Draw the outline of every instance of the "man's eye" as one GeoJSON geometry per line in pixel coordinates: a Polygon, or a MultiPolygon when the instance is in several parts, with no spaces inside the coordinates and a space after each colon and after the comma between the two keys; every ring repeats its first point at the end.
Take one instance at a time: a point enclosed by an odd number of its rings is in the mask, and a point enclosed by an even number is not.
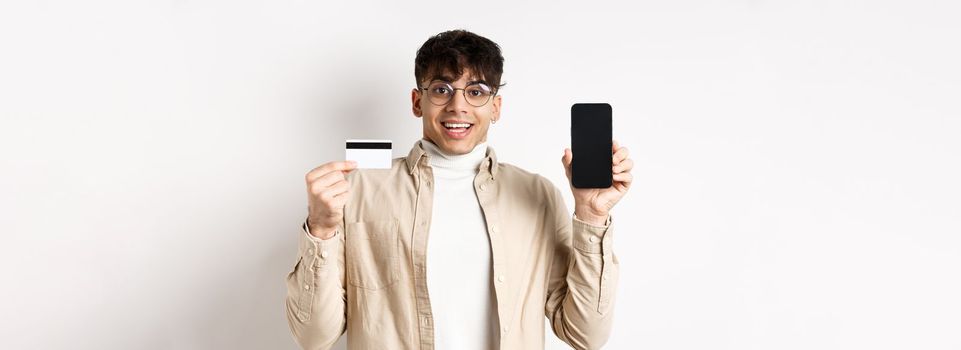
{"type": "Polygon", "coordinates": [[[438,87],[434,89],[434,92],[438,94],[443,94],[445,95],[449,93],[449,89],[448,89],[444,87],[438,87]]]}

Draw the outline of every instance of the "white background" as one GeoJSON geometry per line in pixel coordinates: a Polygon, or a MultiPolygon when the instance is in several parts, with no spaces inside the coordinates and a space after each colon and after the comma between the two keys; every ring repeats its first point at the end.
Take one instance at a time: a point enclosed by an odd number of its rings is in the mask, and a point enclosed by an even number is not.
{"type": "MultiPolygon", "coordinates": [[[[583,2],[528,4],[460,1],[369,4],[356,1],[117,1],[4,1],[0,7],[0,341],[3,349],[295,349],[284,315],[285,276],[294,262],[299,226],[306,214],[305,172],[324,162],[341,158],[346,138],[392,139],[399,157],[420,137],[420,120],[411,116],[409,101],[415,51],[429,36],[452,27],[469,29],[500,43],[505,57],[503,119],[491,129],[490,140],[501,159],[546,176],[567,192],[559,158],[569,139],[569,108],[572,103],[603,101],[614,105],[615,137],[632,150],[636,185],[614,211],[622,273],[609,349],[961,349],[961,103],[961,5],[955,1],[644,1],[618,5],[583,2]]],[[[567,348],[549,334],[548,349],[567,348]]]]}

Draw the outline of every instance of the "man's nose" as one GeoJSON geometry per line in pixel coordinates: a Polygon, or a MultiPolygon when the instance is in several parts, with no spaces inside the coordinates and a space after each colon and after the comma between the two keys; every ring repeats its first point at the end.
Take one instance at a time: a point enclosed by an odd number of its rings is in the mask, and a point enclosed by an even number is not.
{"type": "Polygon", "coordinates": [[[470,106],[466,99],[466,97],[462,90],[455,90],[453,96],[451,100],[447,105],[447,112],[463,113],[467,113],[470,106]]]}

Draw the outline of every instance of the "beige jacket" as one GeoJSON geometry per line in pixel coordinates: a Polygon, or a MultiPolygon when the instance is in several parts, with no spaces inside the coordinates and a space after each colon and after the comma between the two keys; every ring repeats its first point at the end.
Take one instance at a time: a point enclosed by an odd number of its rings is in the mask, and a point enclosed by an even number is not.
{"type": "MultiPolygon", "coordinates": [[[[394,159],[391,169],[353,170],[347,177],[351,187],[351,197],[345,208],[345,218],[334,237],[324,241],[302,233],[297,261],[287,278],[286,308],[289,325],[296,340],[304,349],[329,349],[346,330],[348,349],[433,349],[433,322],[426,278],[426,254],[433,193],[433,178],[429,158],[418,140],[407,157],[394,159]]],[[[618,277],[618,261],[613,253],[610,217],[605,227],[594,226],[571,217],[557,188],[546,178],[498,161],[491,147],[474,181],[475,191],[486,221],[491,244],[494,286],[500,330],[500,349],[544,349],[544,314],[548,319],[555,335],[576,349],[598,349],[605,343],[611,330],[614,299],[618,277]]]]}

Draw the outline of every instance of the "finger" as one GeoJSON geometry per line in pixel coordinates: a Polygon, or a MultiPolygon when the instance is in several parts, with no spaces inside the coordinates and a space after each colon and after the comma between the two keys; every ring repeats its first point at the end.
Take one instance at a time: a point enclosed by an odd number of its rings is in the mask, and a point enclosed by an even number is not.
{"type": "Polygon", "coordinates": [[[349,183],[346,181],[341,181],[332,185],[325,190],[321,198],[325,198],[329,200],[336,196],[349,191],[349,183]]]}
{"type": "Polygon", "coordinates": [[[571,169],[572,157],[572,152],[569,148],[565,148],[564,153],[562,157],[562,163],[565,169],[565,173],[569,180],[571,177],[571,169]]]}
{"type": "Polygon", "coordinates": [[[330,172],[337,171],[341,171],[348,172],[356,168],[357,164],[355,161],[336,161],[332,162],[326,163],[318,167],[313,169],[308,173],[306,177],[308,182],[325,175],[330,172]]]}
{"type": "Polygon", "coordinates": [[[340,182],[347,182],[345,178],[342,173],[338,171],[334,171],[316,180],[308,185],[309,191],[315,195],[322,196],[332,186],[340,182]]]}
{"type": "Polygon", "coordinates": [[[322,188],[328,187],[336,183],[345,179],[344,173],[341,171],[333,171],[329,172],[313,181],[312,186],[319,186],[322,188]]]}
{"type": "Polygon", "coordinates": [[[341,193],[333,197],[331,201],[331,206],[334,208],[343,208],[345,205],[349,200],[351,192],[350,191],[346,191],[346,192],[341,193]]]}
{"type": "Polygon", "coordinates": [[[350,189],[350,183],[345,179],[334,184],[330,187],[332,191],[336,194],[338,194],[346,192],[350,189]]]}
{"type": "Polygon", "coordinates": [[[627,159],[612,167],[612,173],[616,174],[620,173],[629,172],[633,167],[633,160],[629,159],[627,159]]]}
{"type": "Polygon", "coordinates": [[[619,192],[625,193],[631,186],[633,179],[632,175],[629,173],[624,173],[616,175],[621,179],[613,181],[613,187],[619,192]]]}
{"type": "Polygon", "coordinates": [[[629,190],[630,186],[630,182],[614,182],[613,186],[618,192],[622,192],[623,193],[629,190]]]}
{"type": "Polygon", "coordinates": [[[633,175],[629,172],[625,172],[625,173],[614,174],[613,176],[613,180],[620,183],[629,184],[631,183],[633,179],[633,175]]]}
{"type": "Polygon", "coordinates": [[[613,155],[613,164],[617,164],[626,159],[629,157],[629,151],[627,147],[622,147],[618,149],[617,149],[613,155]]]}
{"type": "Polygon", "coordinates": [[[616,141],[618,140],[612,140],[612,152],[616,152],[620,147],[618,142],[616,141]]]}
{"type": "Polygon", "coordinates": [[[325,175],[327,173],[338,171],[345,172],[349,172],[357,167],[357,163],[354,161],[335,161],[324,164],[315,169],[315,178],[325,175]]]}

